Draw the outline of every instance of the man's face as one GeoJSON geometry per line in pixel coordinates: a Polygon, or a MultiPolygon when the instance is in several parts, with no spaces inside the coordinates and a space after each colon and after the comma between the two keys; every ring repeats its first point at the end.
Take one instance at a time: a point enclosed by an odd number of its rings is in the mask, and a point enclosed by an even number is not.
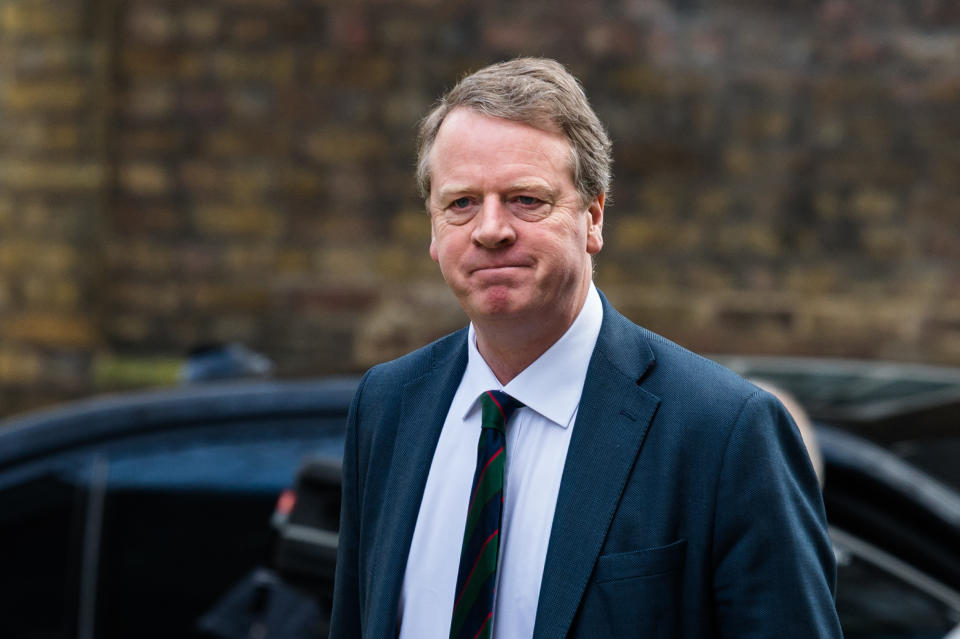
{"type": "Polygon", "coordinates": [[[591,256],[602,248],[603,195],[584,204],[572,181],[571,148],[564,136],[517,122],[486,116],[466,108],[451,110],[441,125],[430,154],[431,190],[428,202],[432,227],[430,255],[440,266],[442,274],[469,317],[476,322],[485,319],[544,319],[561,315],[572,320],[583,301],[591,278],[591,256]]]}

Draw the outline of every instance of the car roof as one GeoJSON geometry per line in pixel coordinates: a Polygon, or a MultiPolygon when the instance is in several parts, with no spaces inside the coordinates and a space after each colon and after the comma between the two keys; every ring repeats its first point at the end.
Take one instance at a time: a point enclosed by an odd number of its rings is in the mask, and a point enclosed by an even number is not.
{"type": "Polygon", "coordinates": [[[202,423],[211,424],[264,419],[316,416],[343,416],[359,382],[354,378],[329,378],[320,380],[233,381],[175,387],[146,391],[103,395],[5,419],[0,421],[0,467],[67,448],[93,443],[118,436],[202,423]]]}
{"type": "Polygon", "coordinates": [[[908,419],[914,436],[939,434],[956,426],[956,415],[960,414],[960,368],[898,362],[797,357],[718,355],[712,357],[745,377],[767,380],[792,394],[813,419],[847,427],[879,440],[895,437],[893,432],[908,419]]]}

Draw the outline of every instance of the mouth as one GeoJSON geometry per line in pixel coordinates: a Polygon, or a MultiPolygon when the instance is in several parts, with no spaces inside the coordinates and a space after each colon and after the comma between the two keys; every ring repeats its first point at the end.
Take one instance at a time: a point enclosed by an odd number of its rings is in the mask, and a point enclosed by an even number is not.
{"type": "Polygon", "coordinates": [[[471,272],[475,273],[487,271],[504,271],[514,269],[530,268],[528,264],[520,263],[503,263],[501,264],[488,264],[474,267],[471,272]]]}
{"type": "Polygon", "coordinates": [[[525,268],[521,265],[508,264],[506,265],[497,265],[478,267],[474,269],[475,272],[479,271],[494,270],[499,270],[515,268],[525,268]]]}
{"type": "Polygon", "coordinates": [[[486,279],[493,278],[497,279],[506,278],[513,278],[515,274],[519,274],[519,270],[527,268],[525,266],[517,265],[499,265],[495,266],[486,266],[477,268],[472,271],[470,275],[486,279]]]}

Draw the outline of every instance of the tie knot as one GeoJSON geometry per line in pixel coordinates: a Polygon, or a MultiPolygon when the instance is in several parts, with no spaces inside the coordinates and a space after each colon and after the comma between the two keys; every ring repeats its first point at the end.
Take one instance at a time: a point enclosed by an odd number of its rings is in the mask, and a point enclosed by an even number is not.
{"type": "Polygon", "coordinates": [[[515,410],[523,406],[523,404],[509,395],[501,391],[491,390],[483,393],[480,397],[482,408],[482,426],[485,428],[495,428],[504,432],[506,423],[515,410]]]}

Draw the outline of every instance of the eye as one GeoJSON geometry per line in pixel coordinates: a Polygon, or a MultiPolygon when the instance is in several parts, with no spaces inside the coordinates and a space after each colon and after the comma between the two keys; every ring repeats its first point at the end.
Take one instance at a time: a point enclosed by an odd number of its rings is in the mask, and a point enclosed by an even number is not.
{"type": "Polygon", "coordinates": [[[463,196],[449,201],[442,210],[442,215],[447,222],[454,225],[463,225],[475,216],[478,209],[476,202],[472,196],[463,196]]]}
{"type": "Polygon", "coordinates": [[[516,217],[522,220],[530,222],[537,222],[550,215],[551,210],[551,206],[544,200],[538,197],[527,195],[516,195],[510,198],[510,207],[516,217]]]}

